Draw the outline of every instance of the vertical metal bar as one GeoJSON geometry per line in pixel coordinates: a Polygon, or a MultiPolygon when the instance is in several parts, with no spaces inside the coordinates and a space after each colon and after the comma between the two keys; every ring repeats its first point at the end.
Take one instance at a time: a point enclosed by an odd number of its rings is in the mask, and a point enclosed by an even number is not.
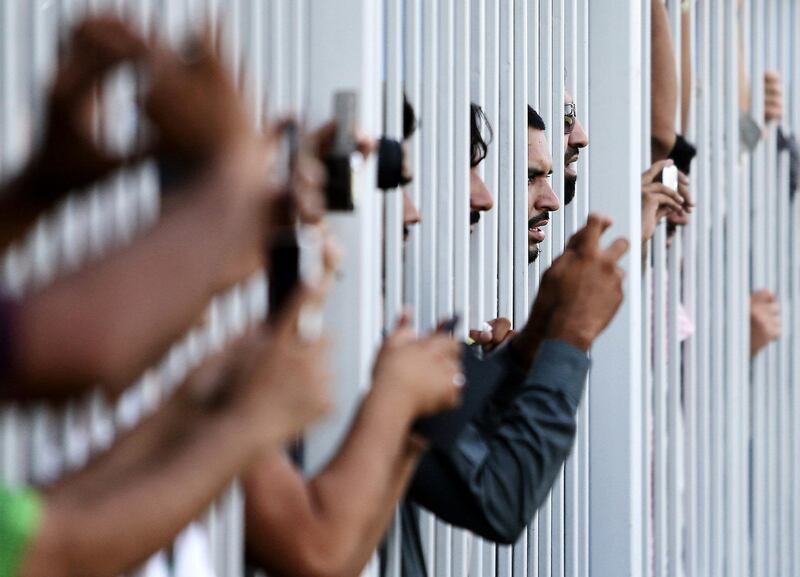
{"type": "Polygon", "coordinates": [[[307,98],[305,89],[307,84],[306,73],[306,60],[309,37],[306,30],[307,18],[306,0],[294,0],[288,4],[291,12],[291,25],[289,37],[293,58],[289,70],[290,77],[289,98],[291,111],[295,114],[299,114],[305,107],[307,98]]]}
{"type": "MultiPolygon", "coordinates": [[[[725,469],[726,484],[725,509],[727,532],[723,533],[725,541],[726,575],[741,575],[742,568],[736,555],[739,549],[739,527],[747,524],[739,505],[739,494],[742,485],[739,472],[739,460],[745,457],[739,433],[741,426],[739,418],[742,399],[743,379],[737,363],[742,354],[739,319],[741,314],[741,277],[744,266],[742,253],[736,250],[726,250],[726,276],[725,285],[726,353],[725,362],[728,376],[724,388],[726,394],[725,405],[725,437],[727,445],[725,469]]],[[[726,4],[723,14],[725,29],[721,47],[723,51],[722,66],[724,71],[725,97],[723,104],[725,133],[726,137],[723,164],[727,197],[726,202],[727,212],[725,230],[728,246],[734,246],[741,234],[742,222],[739,182],[739,138],[737,121],[739,114],[738,98],[734,99],[733,95],[738,93],[738,42],[736,10],[734,4],[726,4]]]]}
{"type": "MultiPolygon", "coordinates": [[[[485,112],[488,121],[495,131],[499,131],[500,105],[500,0],[485,0],[486,30],[485,55],[485,112]]],[[[498,302],[499,245],[498,233],[499,225],[498,210],[491,210],[482,217],[485,235],[484,240],[485,296],[484,313],[487,318],[495,318],[499,315],[498,302]]],[[[498,203],[500,194],[499,182],[500,170],[500,141],[496,139],[487,151],[487,156],[483,163],[485,180],[487,186],[498,203]]]]}
{"type": "MultiPolygon", "coordinates": [[[[402,190],[398,188],[384,193],[384,245],[385,249],[384,286],[384,330],[392,330],[403,304],[403,203],[402,190]]],[[[402,79],[403,51],[403,8],[401,0],[386,0],[384,9],[386,26],[385,35],[386,48],[384,53],[385,61],[385,124],[384,133],[386,137],[403,141],[402,79]]],[[[391,524],[387,538],[387,577],[400,577],[402,548],[401,537],[401,516],[396,514],[391,524]]]]}
{"type": "MultiPolygon", "coordinates": [[[[698,341],[696,333],[687,339],[684,345],[683,387],[685,401],[686,427],[686,450],[684,454],[686,492],[685,496],[686,548],[685,570],[687,575],[695,575],[700,571],[698,550],[700,543],[700,516],[699,512],[701,483],[698,470],[699,448],[698,438],[699,408],[698,404],[700,381],[698,377],[698,341]]],[[[695,321],[698,317],[697,285],[698,279],[698,259],[701,248],[697,241],[700,225],[695,216],[684,232],[684,305],[689,318],[695,321]]],[[[693,73],[689,76],[690,88],[690,118],[686,137],[693,142],[697,142],[698,125],[697,120],[697,108],[700,103],[696,93],[696,63],[698,59],[697,35],[699,10],[697,1],[690,2],[688,17],[690,21],[689,33],[690,59],[693,73]]],[[[691,184],[696,191],[696,181],[691,184]]],[[[697,173],[697,163],[695,163],[695,176],[697,173]]]]}
{"type": "MultiPolygon", "coordinates": [[[[700,574],[707,574],[710,570],[711,526],[711,407],[711,262],[710,250],[711,228],[711,202],[698,202],[696,217],[698,233],[697,320],[699,394],[698,399],[698,488],[700,508],[698,515],[699,536],[698,541],[698,562],[700,574]]],[[[711,179],[711,158],[712,153],[711,118],[713,108],[711,98],[711,6],[709,2],[700,2],[698,14],[698,82],[703,88],[698,97],[697,118],[698,169],[696,178],[698,199],[711,199],[714,190],[711,179]]]]}
{"type": "MultiPolygon", "coordinates": [[[[753,360],[752,368],[753,378],[753,484],[753,531],[754,537],[752,574],[756,577],[762,577],[768,574],[768,543],[767,538],[768,498],[767,411],[766,355],[761,354],[753,360]]],[[[751,112],[756,119],[763,118],[763,82],[765,34],[763,5],[748,1],[751,17],[751,63],[749,71],[752,104],[751,112]]],[[[755,246],[765,246],[764,238],[765,224],[764,203],[761,199],[761,188],[764,184],[765,172],[765,147],[761,142],[754,153],[750,184],[751,210],[753,221],[752,239],[755,246]]],[[[763,287],[766,280],[765,260],[752,255],[751,260],[752,287],[763,287]]]]}
{"type": "MultiPolygon", "coordinates": [[[[790,574],[791,559],[795,547],[791,539],[790,503],[793,497],[790,486],[791,464],[794,457],[791,451],[790,420],[791,391],[789,365],[790,360],[789,337],[785,336],[777,341],[778,366],[776,386],[778,390],[779,462],[780,479],[779,488],[779,513],[780,559],[778,571],[782,574],[790,574]]],[[[778,154],[777,173],[776,201],[777,217],[777,277],[776,294],[781,305],[781,319],[783,327],[792,327],[789,322],[792,303],[790,296],[790,234],[790,212],[789,153],[785,149],[778,154]]],[[[784,83],[791,78],[789,41],[791,34],[790,1],[778,0],[777,5],[777,54],[776,67],[784,83]]],[[[788,126],[788,115],[780,122],[781,130],[788,126]]]]}
{"type": "MultiPolygon", "coordinates": [[[[422,92],[422,28],[422,6],[420,0],[405,0],[404,45],[404,56],[403,60],[405,93],[411,105],[418,114],[421,110],[422,92]]],[[[421,301],[421,246],[420,227],[411,227],[404,251],[404,301],[418,312],[421,301]]],[[[406,189],[416,207],[421,207],[421,156],[422,144],[418,130],[408,143],[409,167],[415,177],[406,189]]],[[[419,313],[415,317],[418,329],[419,313]]]]}
{"type": "MultiPolygon", "coordinates": [[[[543,66],[542,65],[540,32],[543,28],[540,26],[542,9],[541,0],[529,0],[528,15],[528,29],[537,32],[529,36],[528,43],[528,104],[541,114],[541,104],[540,91],[543,66]]],[[[534,300],[539,283],[541,264],[541,258],[535,261],[532,266],[527,267],[529,271],[528,280],[528,291],[531,304],[534,300]]]]}
{"type": "MultiPolygon", "coordinates": [[[[435,105],[437,109],[437,185],[435,191],[437,208],[435,244],[425,247],[436,255],[436,321],[453,315],[454,301],[454,212],[455,208],[454,171],[454,91],[454,0],[443,0],[438,3],[438,51],[431,57],[439,61],[437,97],[435,105]]],[[[437,520],[435,530],[435,574],[450,577],[452,573],[452,528],[437,520]]]]}
{"type": "Polygon", "coordinates": [[[439,42],[438,51],[434,57],[439,61],[437,100],[437,185],[435,191],[437,206],[436,255],[436,284],[437,288],[436,309],[437,320],[453,313],[454,281],[454,212],[455,208],[454,173],[454,92],[454,0],[444,0],[439,2],[439,42]]]}
{"type": "MultiPolygon", "coordinates": [[[[559,199],[561,207],[564,208],[564,164],[562,160],[565,148],[565,136],[563,128],[563,111],[565,99],[565,0],[552,0],[552,61],[551,65],[552,85],[552,106],[549,118],[553,164],[553,174],[552,178],[553,190],[559,199]]],[[[563,467],[552,489],[552,577],[564,577],[565,530],[565,484],[563,467]]],[[[565,221],[564,210],[551,215],[551,234],[552,258],[558,256],[564,249],[565,221]]]]}
{"type": "MultiPolygon", "coordinates": [[[[727,396],[724,385],[725,373],[725,334],[724,315],[725,263],[724,242],[725,192],[718,185],[724,177],[722,151],[718,149],[718,153],[712,157],[711,178],[714,185],[714,201],[712,205],[712,255],[711,288],[712,324],[711,376],[712,380],[712,435],[712,464],[711,523],[712,531],[710,575],[720,577],[724,574],[725,542],[721,536],[725,534],[725,478],[724,474],[725,450],[725,401],[727,396]]],[[[711,84],[713,113],[711,126],[713,142],[721,142],[724,135],[724,71],[722,50],[724,39],[724,2],[712,3],[712,69],[711,84]]]]}
{"type": "MultiPolygon", "coordinates": [[[[580,577],[588,577],[590,572],[590,448],[591,388],[587,387],[586,399],[581,403],[579,425],[580,429],[579,442],[579,494],[580,498],[579,515],[580,529],[579,570],[577,574],[580,577]]],[[[574,73],[577,77],[575,99],[582,107],[584,125],[591,135],[592,119],[589,103],[590,55],[590,17],[589,0],[578,0],[578,63],[574,73]]],[[[588,215],[589,208],[588,181],[590,171],[591,155],[585,155],[578,165],[578,178],[575,203],[579,222],[583,223],[588,215]]]]}
{"type": "MultiPolygon", "coordinates": [[[[498,247],[498,275],[497,304],[499,316],[505,317],[514,322],[514,223],[514,182],[514,123],[515,87],[514,64],[515,57],[514,42],[514,2],[501,2],[499,8],[498,91],[498,113],[495,135],[498,157],[498,174],[496,199],[498,247]]],[[[513,570],[512,547],[497,547],[497,577],[511,577],[513,570]]]]}
{"type": "Polygon", "coordinates": [[[439,86],[439,75],[437,58],[438,50],[438,11],[439,3],[423,3],[423,52],[421,88],[422,92],[421,117],[425,121],[420,123],[421,151],[421,207],[423,217],[420,228],[422,245],[427,249],[422,252],[421,273],[421,284],[428,289],[422,292],[419,313],[423,327],[428,328],[434,326],[436,319],[435,305],[438,291],[435,254],[431,249],[435,244],[438,216],[436,196],[433,191],[438,191],[438,115],[436,103],[439,86]]]}
{"type": "MultiPolygon", "coordinates": [[[[667,482],[668,500],[667,545],[668,567],[671,575],[681,575],[683,568],[683,485],[684,481],[683,454],[684,443],[683,428],[681,366],[682,366],[682,352],[678,326],[679,310],[681,306],[681,295],[683,264],[682,235],[674,234],[667,255],[667,307],[666,335],[667,345],[666,353],[667,369],[667,427],[669,436],[667,450],[668,474],[667,482]]],[[[682,13],[684,4],[670,1],[668,8],[676,65],[678,95],[682,94],[681,87],[682,13]]],[[[681,97],[676,101],[675,120],[676,129],[681,123],[681,97]]]]}
{"type": "Polygon", "coordinates": [[[499,169],[498,173],[496,210],[498,217],[498,314],[513,321],[514,291],[513,227],[514,223],[514,158],[513,154],[514,146],[513,138],[514,132],[514,85],[513,4],[501,1],[499,15],[499,113],[495,134],[498,152],[499,169]]]}
{"type": "Polygon", "coordinates": [[[287,65],[288,42],[286,36],[288,23],[287,18],[288,8],[285,0],[270,0],[269,5],[269,68],[268,100],[270,113],[274,115],[285,115],[289,109],[289,84],[287,65]]]}
{"type": "MultiPolygon", "coordinates": [[[[662,251],[656,252],[656,242],[662,239],[658,235],[648,243],[648,258],[643,259],[642,310],[643,334],[642,383],[643,387],[642,420],[642,456],[645,466],[642,475],[642,502],[643,530],[641,534],[643,557],[643,576],[651,577],[656,572],[656,539],[655,522],[657,518],[655,492],[662,487],[662,483],[656,483],[654,477],[662,470],[655,460],[657,454],[655,440],[660,430],[655,429],[654,417],[655,397],[654,393],[656,376],[653,364],[663,362],[662,350],[654,348],[656,326],[654,318],[659,318],[663,311],[661,306],[654,314],[656,307],[654,284],[654,261],[661,263],[663,259],[662,251]]],[[[642,48],[641,57],[642,69],[641,92],[642,131],[641,140],[641,168],[646,169],[651,165],[651,119],[652,101],[651,96],[652,52],[652,42],[651,38],[652,18],[651,1],[642,0],[642,48]]]]}
{"type": "Polygon", "coordinates": [[[467,320],[470,316],[468,311],[472,300],[470,296],[470,129],[470,108],[471,80],[470,76],[471,62],[470,6],[468,2],[455,2],[453,51],[455,63],[454,70],[454,97],[450,104],[454,112],[454,146],[453,150],[454,170],[454,259],[454,309],[464,321],[459,328],[459,336],[466,338],[468,334],[467,320]]]}
{"type": "MultiPolygon", "coordinates": [[[[553,134],[561,127],[555,127],[549,121],[553,116],[553,75],[557,72],[553,70],[554,36],[553,0],[539,0],[539,25],[537,34],[539,38],[539,66],[538,85],[539,105],[538,112],[545,121],[547,128],[545,132],[548,141],[553,143],[553,134]]],[[[553,565],[553,493],[552,490],[538,512],[538,569],[540,577],[551,577],[553,565]]],[[[553,259],[554,226],[555,217],[551,221],[551,233],[540,245],[538,264],[540,275],[548,268],[553,259]]],[[[558,70],[559,75],[564,73],[558,70]]]]}
{"type": "MultiPolygon", "coordinates": [[[[471,63],[470,40],[470,3],[456,2],[454,7],[453,22],[453,50],[455,58],[454,75],[454,97],[451,105],[454,112],[454,140],[453,151],[454,175],[454,206],[452,212],[454,216],[454,294],[453,299],[455,312],[465,319],[469,318],[470,294],[470,173],[470,75],[471,63]]],[[[468,557],[471,541],[465,531],[454,530],[452,537],[452,572],[455,577],[466,577],[468,570],[468,557]]],[[[463,339],[468,335],[468,327],[466,323],[462,323],[459,328],[459,337],[463,339]]]]}
{"type": "MultiPolygon", "coordinates": [[[[472,101],[486,110],[486,4],[485,0],[471,0],[470,63],[470,97],[472,101]]],[[[486,318],[484,310],[486,298],[485,296],[486,284],[485,255],[486,217],[481,219],[470,237],[470,254],[471,258],[470,269],[470,302],[468,322],[471,328],[478,328],[486,318]]],[[[479,175],[487,182],[486,171],[486,162],[478,166],[479,175]]],[[[479,571],[476,567],[473,571],[479,571]]]]}
{"type": "MultiPolygon", "coordinates": [[[[428,330],[435,325],[438,287],[437,282],[437,261],[435,251],[437,234],[438,208],[437,199],[438,191],[438,167],[437,154],[439,140],[437,136],[439,127],[437,97],[439,86],[438,54],[439,46],[438,12],[439,3],[423,2],[422,13],[422,29],[423,39],[421,88],[421,111],[420,135],[421,139],[420,160],[421,203],[422,217],[420,228],[421,257],[420,276],[421,289],[418,315],[422,330],[428,330]]],[[[422,536],[428,574],[435,574],[438,553],[435,539],[436,523],[432,516],[423,513],[420,519],[422,536]]]]}
{"type": "MultiPolygon", "coordinates": [[[[767,505],[767,521],[766,542],[768,547],[766,569],[770,575],[776,575],[779,570],[780,548],[779,519],[780,504],[778,499],[779,487],[779,440],[780,432],[778,424],[779,407],[777,373],[778,354],[777,346],[769,345],[761,354],[766,357],[766,379],[764,383],[767,399],[766,411],[767,505]]],[[[777,145],[776,130],[769,128],[764,141],[765,153],[764,178],[761,182],[766,220],[764,228],[765,281],[763,286],[775,292],[777,281],[777,240],[776,235],[777,209],[777,145]]],[[[777,16],[774,2],[765,2],[762,8],[764,12],[764,69],[775,69],[777,56],[777,16]]],[[[755,87],[757,82],[763,99],[763,70],[753,82],[755,87]]],[[[764,122],[763,109],[756,117],[758,122],[764,122]]]]}
{"type": "MultiPolygon", "coordinates": [[[[564,494],[565,498],[564,517],[564,575],[575,576],[579,575],[580,559],[580,505],[581,501],[580,490],[580,466],[581,450],[584,440],[583,419],[582,412],[586,402],[582,401],[578,411],[578,420],[575,445],[566,462],[564,474],[564,494]]],[[[578,0],[567,0],[563,5],[564,19],[564,45],[565,91],[568,86],[573,98],[578,99],[578,92],[576,80],[578,76],[579,48],[579,23],[578,0]]],[[[573,202],[568,206],[563,206],[564,218],[564,237],[572,236],[578,226],[578,212],[577,203],[573,202]]],[[[555,164],[561,164],[561,159],[558,155],[554,157],[555,164]]]]}
{"type": "MultiPolygon", "coordinates": [[[[539,0],[539,24],[537,32],[539,44],[538,107],[537,111],[545,121],[547,128],[545,132],[549,142],[554,146],[554,130],[559,132],[560,128],[552,126],[553,111],[555,106],[561,107],[561,102],[554,104],[554,75],[563,76],[563,70],[554,70],[554,33],[553,0],[539,0]]],[[[556,235],[554,219],[551,226],[551,233],[540,245],[541,250],[538,262],[539,270],[542,274],[552,261],[554,256],[553,246],[555,233],[556,235]]],[[[543,510],[547,518],[546,522],[550,526],[550,497],[543,510]]],[[[549,559],[545,561],[549,568],[549,559]]],[[[563,120],[562,118],[558,126],[560,127],[563,120]]],[[[547,547],[549,556],[550,544],[547,547]]]]}
{"type": "Polygon", "coordinates": [[[653,532],[654,573],[656,577],[668,577],[670,569],[668,562],[668,527],[670,511],[668,509],[668,444],[667,405],[668,383],[667,314],[667,283],[666,226],[663,222],[658,225],[655,236],[651,244],[653,252],[653,313],[652,334],[654,367],[653,388],[653,495],[654,509],[651,513],[654,521],[653,532]]]}
{"type": "MultiPolygon", "coordinates": [[[[16,64],[14,57],[17,44],[15,38],[17,27],[15,19],[17,6],[15,2],[4,2],[0,7],[0,96],[0,170],[0,174],[4,178],[8,178],[16,167],[14,156],[15,141],[20,133],[14,128],[17,109],[16,87],[17,81],[16,64]]],[[[0,477],[5,483],[14,484],[21,482],[18,449],[20,425],[18,412],[14,406],[0,408],[0,477]]],[[[6,277],[9,263],[8,255],[4,255],[4,267],[3,276],[6,277]]],[[[4,288],[8,285],[4,277],[4,288]]]]}
{"type": "MultiPolygon", "coordinates": [[[[800,445],[800,395],[797,391],[800,383],[800,337],[797,330],[800,325],[800,267],[797,256],[800,252],[800,235],[797,230],[800,225],[800,203],[797,199],[797,192],[793,190],[793,197],[791,201],[791,226],[792,242],[791,249],[792,259],[790,264],[792,293],[791,297],[790,326],[792,369],[791,381],[792,401],[791,435],[792,439],[791,452],[793,456],[791,476],[792,481],[791,492],[794,497],[790,500],[791,506],[792,525],[791,542],[796,543],[800,535],[800,501],[797,497],[800,487],[800,459],[796,458],[800,445]]],[[[800,61],[800,42],[794,33],[791,37],[791,63],[787,75],[789,82],[789,118],[792,132],[796,138],[800,125],[800,61]]],[[[800,22],[800,7],[793,1],[789,20],[795,30],[800,22]]],[[[800,555],[793,550],[790,573],[795,574],[800,570],[800,555]]]]}
{"type": "Polygon", "coordinates": [[[527,113],[528,99],[528,11],[527,0],[514,0],[513,23],[514,52],[513,57],[513,112],[512,116],[513,142],[513,165],[515,169],[512,182],[514,203],[513,212],[513,236],[514,280],[513,284],[514,314],[517,327],[521,327],[527,319],[529,307],[528,286],[528,206],[527,171],[522,167],[527,167],[528,139],[527,113]]]}
{"type": "Polygon", "coordinates": [[[642,529],[641,500],[642,451],[641,428],[641,251],[636,241],[641,235],[640,177],[641,109],[639,86],[641,79],[642,15],[640,3],[612,0],[589,8],[589,30],[591,45],[589,64],[591,134],[594,138],[589,179],[595,183],[615,182],[613,187],[597,186],[592,193],[592,201],[615,220],[609,236],[623,235],[634,240],[622,264],[627,272],[624,289],[626,300],[613,322],[593,349],[592,383],[603,387],[604,394],[590,395],[592,450],[590,454],[590,564],[592,574],[640,576],[642,572],[640,537],[642,529]]]}
{"type": "MultiPolygon", "coordinates": [[[[384,282],[384,328],[389,329],[393,327],[402,307],[402,283],[403,217],[402,190],[398,189],[384,192],[385,277],[384,282]]],[[[402,33],[402,11],[401,0],[386,0],[386,6],[385,95],[386,110],[384,135],[388,138],[402,141],[402,53],[401,37],[402,33]]]]}

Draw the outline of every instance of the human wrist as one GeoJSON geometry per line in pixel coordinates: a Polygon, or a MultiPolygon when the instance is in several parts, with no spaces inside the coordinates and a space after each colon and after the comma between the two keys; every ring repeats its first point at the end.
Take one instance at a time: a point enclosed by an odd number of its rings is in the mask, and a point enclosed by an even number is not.
{"type": "Polygon", "coordinates": [[[266,454],[272,453],[282,449],[291,437],[289,434],[279,435],[274,432],[284,429],[280,421],[267,414],[260,415],[258,419],[253,411],[247,413],[237,410],[223,410],[209,414],[205,414],[202,418],[204,430],[214,431],[214,435],[223,439],[230,439],[232,443],[225,443],[229,446],[237,445],[243,453],[242,458],[249,463],[262,458],[266,454]]]}
{"type": "Polygon", "coordinates": [[[559,340],[571,345],[582,351],[587,352],[591,347],[595,336],[591,330],[583,324],[577,322],[568,315],[555,315],[549,325],[546,334],[547,339],[559,340]]]}
{"type": "Polygon", "coordinates": [[[546,328],[542,327],[537,330],[530,325],[526,325],[519,333],[512,338],[509,344],[509,350],[513,358],[520,366],[523,370],[527,371],[532,364],[543,338],[547,333],[546,328]]]}
{"type": "Polygon", "coordinates": [[[379,405],[388,407],[392,413],[400,417],[409,428],[414,419],[418,416],[420,410],[410,387],[404,387],[400,379],[395,379],[390,376],[379,375],[374,378],[372,387],[369,394],[370,399],[379,405]]]}
{"type": "Polygon", "coordinates": [[[238,185],[236,180],[223,173],[216,173],[204,184],[199,203],[205,219],[210,225],[207,230],[214,238],[214,253],[216,257],[214,292],[219,292],[247,278],[263,265],[264,244],[269,230],[269,213],[261,207],[254,207],[252,203],[242,202],[237,193],[231,194],[238,185]]]}

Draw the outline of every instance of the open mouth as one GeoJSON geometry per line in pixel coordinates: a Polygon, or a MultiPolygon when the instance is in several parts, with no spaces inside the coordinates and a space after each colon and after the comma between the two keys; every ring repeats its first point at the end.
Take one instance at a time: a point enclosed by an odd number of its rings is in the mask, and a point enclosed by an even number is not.
{"type": "Polygon", "coordinates": [[[539,219],[541,220],[530,221],[528,231],[529,240],[534,242],[539,243],[545,240],[546,236],[544,229],[549,223],[549,219],[539,219]]]}

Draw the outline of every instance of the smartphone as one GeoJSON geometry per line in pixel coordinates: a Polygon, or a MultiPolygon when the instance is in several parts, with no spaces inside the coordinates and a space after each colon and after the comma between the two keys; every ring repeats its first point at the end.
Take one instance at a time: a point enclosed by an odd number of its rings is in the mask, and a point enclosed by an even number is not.
{"type": "Polygon", "coordinates": [[[663,169],[662,174],[662,183],[669,188],[675,191],[679,190],[678,189],[678,170],[676,166],[668,166],[663,169]]]}
{"type": "Polygon", "coordinates": [[[293,123],[286,127],[280,153],[283,158],[279,165],[285,171],[284,178],[286,185],[285,197],[276,203],[278,227],[267,248],[268,253],[267,258],[270,263],[268,285],[268,322],[280,314],[289,298],[295,291],[300,281],[300,268],[301,252],[296,229],[297,216],[294,198],[293,179],[296,168],[299,142],[298,127],[293,123]]]}
{"type": "Polygon", "coordinates": [[[355,92],[349,91],[343,91],[335,93],[333,105],[336,130],[331,151],[325,160],[327,172],[326,197],[326,204],[329,211],[352,211],[355,207],[353,192],[351,156],[355,150],[354,132],[356,119],[356,111],[357,101],[355,92]]]}

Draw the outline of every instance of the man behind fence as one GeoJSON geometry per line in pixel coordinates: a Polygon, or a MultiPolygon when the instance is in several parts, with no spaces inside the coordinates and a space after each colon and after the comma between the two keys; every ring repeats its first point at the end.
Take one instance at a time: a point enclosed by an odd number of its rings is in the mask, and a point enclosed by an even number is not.
{"type": "MultiPolygon", "coordinates": [[[[587,350],[613,317],[623,298],[621,288],[622,274],[616,263],[627,250],[627,241],[618,238],[606,251],[599,248],[600,235],[611,225],[609,220],[592,214],[585,228],[574,235],[564,253],[546,273],[526,326],[485,359],[494,366],[500,385],[480,414],[469,423],[450,449],[432,448],[422,459],[402,508],[402,576],[415,577],[428,575],[421,539],[418,514],[421,506],[445,521],[495,542],[510,544],[516,541],[546,496],[572,446],[576,428],[575,416],[589,364],[587,350]]],[[[529,107],[528,126],[529,219],[536,224],[529,232],[529,254],[532,261],[543,238],[548,213],[561,208],[548,182],[552,163],[541,117],[529,107]]],[[[472,105],[473,194],[476,182],[486,188],[474,169],[482,161],[488,147],[481,130],[486,120],[478,107],[472,105]]]]}

